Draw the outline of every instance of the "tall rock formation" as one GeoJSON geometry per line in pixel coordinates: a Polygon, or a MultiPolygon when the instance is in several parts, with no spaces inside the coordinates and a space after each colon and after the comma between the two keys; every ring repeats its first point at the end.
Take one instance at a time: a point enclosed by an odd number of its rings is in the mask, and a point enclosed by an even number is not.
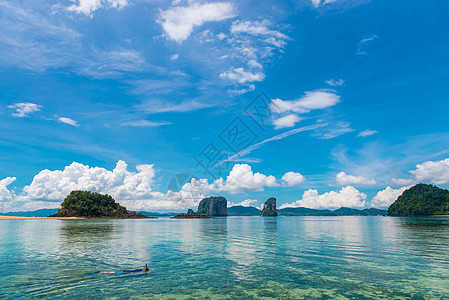
{"type": "Polygon", "coordinates": [[[227,216],[227,202],[226,198],[222,197],[211,197],[203,199],[199,204],[197,213],[195,214],[203,214],[209,216],[227,216]]]}
{"type": "Polygon", "coordinates": [[[276,198],[274,198],[272,197],[267,200],[264,205],[261,216],[277,216],[276,207],[276,198]]]}

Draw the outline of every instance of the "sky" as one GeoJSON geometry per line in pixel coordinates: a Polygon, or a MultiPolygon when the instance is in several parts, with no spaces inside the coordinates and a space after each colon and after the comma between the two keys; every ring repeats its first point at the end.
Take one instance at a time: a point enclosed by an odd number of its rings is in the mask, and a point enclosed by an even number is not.
{"type": "Polygon", "coordinates": [[[268,197],[276,197],[278,208],[299,207],[334,209],[341,207],[368,208],[387,208],[404,190],[421,181],[449,189],[449,107],[447,86],[449,65],[449,3],[445,1],[320,0],[272,1],[235,1],[59,0],[41,1],[19,0],[0,0],[0,208],[2,212],[57,208],[71,190],[87,190],[109,194],[129,209],[149,211],[183,211],[196,207],[201,199],[208,196],[226,196],[230,205],[261,206],[268,197]]]}

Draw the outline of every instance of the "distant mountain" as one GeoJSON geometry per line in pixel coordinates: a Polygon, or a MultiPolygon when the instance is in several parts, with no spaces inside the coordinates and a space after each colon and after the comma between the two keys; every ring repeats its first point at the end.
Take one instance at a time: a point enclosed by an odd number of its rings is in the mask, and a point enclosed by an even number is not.
{"type": "Polygon", "coordinates": [[[301,207],[296,207],[298,208],[286,208],[277,210],[278,214],[278,215],[283,216],[337,216],[337,214],[332,211],[328,210],[320,210],[301,207]]]}
{"type": "Polygon", "coordinates": [[[172,212],[165,213],[153,212],[139,211],[136,213],[140,213],[146,216],[165,217],[169,217],[174,216],[179,214],[180,213],[172,212]]]}
{"type": "Polygon", "coordinates": [[[227,208],[227,212],[228,216],[260,216],[261,214],[261,210],[251,206],[250,207],[240,206],[233,206],[227,208]]]}
{"type": "Polygon", "coordinates": [[[12,212],[4,213],[0,214],[0,215],[7,216],[11,216],[30,217],[47,217],[50,215],[57,213],[58,209],[40,209],[40,210],[21,212],[12,212]]]}
{"type": "Polygon", "coordinates": [[[449,191],[430,184],[418,184],[403,192],[397,199],[388,209],[388,215],[393,216],[418,216],[441,215],[449,215],[449,191]]]}
{"type": "MultiPolygon", "coordinates": [[[[369,216],[386,215],[388,211],[373,208],[361,210],[349,208],[341,208],[334,211],[328,210],[321,210],[299,207],[297,208],[286,208],[277,210],[279,216],[354,216],[358,215],[363,216],[369,216]]],[[[261,216],[261,211],[255,207],[233,206],[227,208],[228,216],[261,216]]],[[[57,213],[57,209],[41,209],[41,210],[22,212],[11,212],[0,214],[6,216],[42,217],[46,217],[53,214],[57,213]]],[[[140,213],[146,216],[153,217],[170,217],[180,214],[175,212],[162,213],[154,212],[139,211],[136,213],[140,213]]]]}
{"type": "Polygon", "coordinates": [[[277,211],[279,215],[284,216],[369,216],[386,215],[388,211],[384,210],[378,209],[373,208],[360,210],[356,209],[343,207],[333,211],[329,210],[322,210],[306,208],[302,207],[296,208],[288,208],[280,209],[277,211]]]}

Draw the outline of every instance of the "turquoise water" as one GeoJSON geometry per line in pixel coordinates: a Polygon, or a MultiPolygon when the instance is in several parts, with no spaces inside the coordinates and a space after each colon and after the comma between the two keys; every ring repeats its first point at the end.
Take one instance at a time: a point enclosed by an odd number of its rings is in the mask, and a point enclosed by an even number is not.
{"type": "Polygon", "coordinates": [[[226,218],[186,220],[159,219],[155,220],[28,220],[0,221],[0,297],[43,298],[151,298],[184,299],[188,298],[213,299],[267,299],[271,298],[290,299],[364,298],[371,299],[449,298],[449,218],[332,217],[230,217],[226,218]],[[150,268],[150,273],[119,275],[101,274],[85,277],[82,273],[99,270],[110,271],[142,267],[147,262],[150,268]]]}

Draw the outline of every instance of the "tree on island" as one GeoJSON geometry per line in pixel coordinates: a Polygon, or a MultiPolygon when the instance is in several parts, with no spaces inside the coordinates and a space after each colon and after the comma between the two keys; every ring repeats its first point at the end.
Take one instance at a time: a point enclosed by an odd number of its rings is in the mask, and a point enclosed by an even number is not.
{"type": "Polygon", "coordinates": [[[126,208],[115,201],[110,195],[87,191],[76,190],[71,192],[64,200],[57,214],[52,215],[49,217],[76,217],[99,218],[103,218],[107,217],[114,218],[148,218],[140,213],[128,212],[126,208]]]}
{"type": "Polygon", "coordinates": [[[418,216],[441,215],[449,215],[449,191],[429,184],[418,184],[403,192],[403,194],[388,208],[388,216],[418,216]]]}

